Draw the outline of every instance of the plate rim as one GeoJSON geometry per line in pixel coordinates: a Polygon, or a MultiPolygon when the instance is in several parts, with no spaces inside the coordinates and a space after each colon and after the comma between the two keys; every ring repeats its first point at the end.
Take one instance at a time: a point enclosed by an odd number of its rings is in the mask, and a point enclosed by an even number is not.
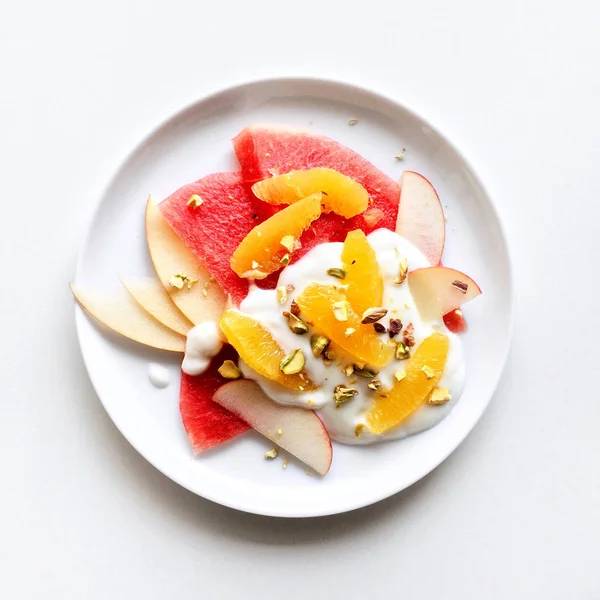
{"type": "Polygon", "coordinates": [[[224,86],[215,87],[160,119],[157,124],[118,160],[116,168],[96,195],[95,205],[85,225],[83,238],[80,243],[73,281],[77,282],[81,275],[84,251],[88,244],[105,198],[127,164],[157,134],[170,123],[196,107],[220,96],[250,87],[274,84],[293,84],[331,85],[345,88],[352,92],[373,96],[407,113],[434,132],[463,163],[487,199],[492,214],[496,221],[506,260],[506,275],[508,286],[508,325],[504,347],[501,352],[501,366],[492,384],[487,398],[476,411],[472,412],[464,428],[464,432],[449,444],[447,449],[435,457],[425,471],[411,478],[392,491],[385,489],[379,493],[373,493],[369,498],[347,503],[339,508],[327,508],[323,510],[295,511],[291,512],[267,505],[260,509],[247,506],[236,498],[224,497],[207,490],[191,486],[175,474],[166,473],[119,427],[111,411],[102,399],[96,380],[88,363],[89,357],[84,349],[81,327],[83,314],[74,298],[75,325],[80,352],[90,381],[98,399],[114,425],[136,452],[158,471],[166,477],[192,493],[223,506],[248,513],[274,517],[295,518],[308,518],[340,514],[375,504],[408,488],[432,472],[454,452],[473,430],[488,407],[498,388],[499,383],[505,370],[513,338],[515,305],[514,267],[504,221],[492,196],[472,164],[455,144],[410,105],[373,87],[365,87],[351,81],[337,78],[305,75],[274,75],[239,80],[224,86]]]}

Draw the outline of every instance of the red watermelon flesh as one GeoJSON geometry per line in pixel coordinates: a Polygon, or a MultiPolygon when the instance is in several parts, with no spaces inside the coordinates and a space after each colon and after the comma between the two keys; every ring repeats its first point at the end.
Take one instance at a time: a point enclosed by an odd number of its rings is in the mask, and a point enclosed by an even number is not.
{"type": "Polygon", "coordinates": [[[192,446],[193,451],[197,454],[231,439],[251,428],[249,425],[216,403],[212,401],[212,397],[218,388],[228,381],[219,375],[217,370],[226,359],[235,359],[236,355],[231,346],[226,346],[220,354],[214,359],[206,372],[199,376],[191,376],[181,373],[180,403],[180,411],[184,427],[192,446]]]}
{"type": "Polygon", "coordinates": [[[237,304],[248,294],[248,283],[233,272],[230,266],[230,259],[234,251],[250,230],[273,212],[273,208],[250,194],[242,179],[241,172],[211,174],[195,182],[184,186],[173,193],[159,205],[162,215],[178,236],[206,267],[221,288],[232,296],[232,300],[237,304]],[[196,208],[187,205],[189,198],[196,193],[204,202],[196,208]]]}
{"type": "Polygon", "coordinates": [[[400,194],[400,185],[354,151],[331,139],[312,132],[294,128],[275,125],[254,125],[246,128],[232,140],[246,183],[250,185],[258,181],[266,179],[275,174],[282,174],[294,170],[318,167],[328,167],[354,179],[365,187],[372,201],[370,208],[382,210],[383,216],[377,223],[369,223],[362,214],[347,221],[339,220],[336,214],[323,215],[318,222],[335,221],[335,236],[330,241],[343,240],[348,230],[361,229],[367,234],[374,230],[382,227],[395,230],[400,194]]]}
{"type": "MultiPolygon", "coordinates": [[[[234,251],[250,230],[284,206],[275,207],[256,198],[244,183],[240,172],[212,174],[177,190],[159,205],[162,215],[178,236],[206,267],[223,290],[230,295],[237,306],[248,293],[248,281],[237,276],[230,267],[230,259],[234,251]],[[189,198],[196,193],[204,202],[196,208],[187,205],[189,198]]],[[[343,218],[337,215],[327,215],[328,219],[320,218],[300,237],[301,248],[294,253],[292,262],[297,260],[317,244],[343,238],[345,229],[343,218]]],[[[279,276],[279,271],[258,284],[264,288],[275,288],[279,276]]]]}

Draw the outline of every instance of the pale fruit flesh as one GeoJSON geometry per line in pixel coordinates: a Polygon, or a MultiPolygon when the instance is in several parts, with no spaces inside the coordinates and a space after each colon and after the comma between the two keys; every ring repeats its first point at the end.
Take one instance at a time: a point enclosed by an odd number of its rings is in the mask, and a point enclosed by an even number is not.
{"type": "Polygon", "coordinates": [[[410,171],[405,171],[402,176],[401,183],[401,193],[396,225],[396,232],[410,241],[423,253],[432,265],[436,266],[440,264],[445,242],[445,218],[440,200],[432,184],[420,174],[410,171]]]}
{"type": "Polygon", "coordinates": [[[332,459],[332,447],[330,438],[323,424],[313,411],[297,407],[279,405],[266,396],[259,386],[251,380],[237,380],[220,387],[213,397],[213,400],[249,424],[258,432],[280,447],[293,455],[321,475],[326,475],[329,470],[332,459]]]}
{"type": "Polygon", "coordinates": [[[411,271],[408,275],[408,285],[420,315],[425,319],[435,319],[445,315],[481,294],[481,289],[473,279],[464,273],[457,270],[445,267],[430,267],[411,271]]]}
{"type": "Polygon", "coordinates": [[[151,347],[163,350],[184,353],[186,338],[170,329],[152,317],[122,288],[105,288],[76,284],[70,284],[72,292],[79,303],[86,311],[103,324],[114,331],[130,339],[151,347]]]}
{"type": "Polygon", "coordinates": [[[185,316],[195,325],[207,321],[217,322],[224,309],[226,296],[204,267],[179,238],[163,218],[155,200],[151,197],[147,201],[146,214],[146,238],[152,262],[159,280],[174,303],[185,316]],[[170,278],[177,274],[183,274],[196,281],[190,289],[186,284],[181,290],[171,286],[169,282],[170,278]]]}
{"type": "Polygon", "coordinates": [[[193,326],[192,322],[184,316],[174,303],[162,284],[155,277],[121,277],[120,280],[124,287],[129,293],[140,305],[145,310],[154,318],[170,329],[182,335],[186,335],[193,326]]]}

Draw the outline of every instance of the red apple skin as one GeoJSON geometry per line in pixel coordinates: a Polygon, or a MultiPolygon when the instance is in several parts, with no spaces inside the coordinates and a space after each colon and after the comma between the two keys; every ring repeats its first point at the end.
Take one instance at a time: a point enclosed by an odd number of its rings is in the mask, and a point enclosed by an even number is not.
{"type": "Polygon", "coordinates": [[[466,333],[468,329],[468,326],[466,321],[461,310],[457,308],[444,315],[443,319],[446,326],[452,333],[459,334],[466,333]]]}
{"type": "Polygon", "coordinates": [[[408,284],[412,295],[419,312],[423,318],[438,318],[452,311],[481,294],[481,289],[473,279],[461,271],[446,267],[427,267],[408,272],[408,284]],[[460,284],[464,285],[464,290],[460,289],[460,284]]]}
{"type": "Polygon", "coordinates": [[[326,475],[331,465],[333,450],[328,432],[314,411],[298,407],[280,405],[271,400],[253,380],[237,380],[226,384],[218,389],[214,395],[213,400],[253,427],[258,432],[312,468],[321,475],[326,475]]]}
{"type": "Polygon", "coordinates": [[[418,173],[411,171],[405,171],[402,176],[400,201],[396,225],[396,232],[410,241],[420,249],[433,266],[440,265],[445,242],[446,230],[443,209],[437,193],[432,184],[424,177],[418,173]]]}

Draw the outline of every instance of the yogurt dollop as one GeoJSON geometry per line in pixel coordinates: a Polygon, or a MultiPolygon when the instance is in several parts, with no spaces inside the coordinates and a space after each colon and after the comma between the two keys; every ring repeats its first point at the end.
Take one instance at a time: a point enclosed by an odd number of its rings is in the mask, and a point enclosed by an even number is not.
{"type": "MultiPolygon", "coordinates": [[[[410,270],[431,266],[423,254],[408,240],[387,229],[381,229],[369,234],[368,240],[376,254],[384,284],[383,306],[389,311],[380,322],[387,327],[391,318],[399,318],[405,326],[412,322],[416,346],[436,330],[448,336],[450,344],[446,365],[439,386],[449,388],[453,399],[442,406],[423,405],[396,427],[379,435],[371,433],[365,425],[357,438],[355,432],[357,425],[366,423],[366,417],[373,404],[373,392],[367,387],[370,379],[347,377],[335,362],[328,366],[322,359],[313,357],[310,346],[310,334],[296,335],[288,328],[282,312],[288,310],[294,297],[311,283],[331,284],[336,282],[326,273],[328,268],[341,267],[342,243],[328,243],[318,245],[297,262],[285,269],[279,279],[278,286],[294,286],[284,305],[279,302],[275,290],[252,289],[240,306],[240,310],[257,320],[270,332],[286,354],[299,347],[303,350],[306,360],[305,371],[318,388],[312,392],[295,392],[267,379],[254,371],[240,360],[240,368],[245,377],[256,381],[267,395],[279,403],[316,409],[331,437],[341,442],[351,444],[368,444],[389,439],[398,439],[420,432],[437,424],[448,415],[463,390],[465,375],[464,362],[460,340],[446,328],[441,317],[428,321],[422,319],[414,303],[408,284],[395,284],[401,259],[406,257],[410,270]],[[353,381],[352,386],[360,392],[350,401],[336,409],[333,393],[337,384],[349,385],[349,380],[353,381]]],[[[398,361],[392,361],[377,374],[383,388],[391,389],[394,384],[394,372],[403,367],[398,361]]],[[[389,339],[388,334],[381,334],[383,339],[389,339]]]]}
{"type": "Polygon", "coordinates": [[[224,342],[218,324],[212,321],[208,321],[199,324],[194,327],[188,332],[187,337],[185,354],[182,365],[183,372],[191,376],[200,375],[207,369],[213,357],[218,354],[222,347],[224,342]]]}

